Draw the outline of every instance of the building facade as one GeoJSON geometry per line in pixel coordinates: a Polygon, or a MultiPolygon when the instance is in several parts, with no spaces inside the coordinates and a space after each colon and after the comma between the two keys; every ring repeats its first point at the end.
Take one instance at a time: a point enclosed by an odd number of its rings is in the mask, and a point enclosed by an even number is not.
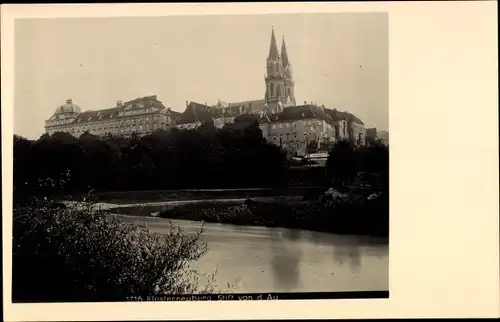
{"type": "Polygon", "coordinates": [[[53,115],[46,121],[45,130],[50,135],[56,132],[67,132],[77,137],[86,132],[99,136],[103,136],[108,134],[117,135],[128,136],[134,133],[141,135],[149,134],[158,129],[168,129],[174,126],[177,113],[166,107],[158,100],[156,96],[146,96],[126,102],[118,101],[115,107],[93,111],[82,111],[80,107],[73,103],[71,99],[67,100],[65,105],[58,107],[53,115]]]}
{"type": "Polygon", "coordinates": [[[352,114],[304,102],[303,106],[296,103],[292,68],[284,38],[279,52],[273,27],[271,35],[271,42],[266,64],[265,87],[263,97],[255,100],[227,103],[219,100],[216,104],[212,105],[186,101],[184,113],[176,112],[166,107],[154,96],[147,96],[126,102],[118,101],[115,107],[94,111],[83,111],[69,99],[66,104],[57,108],[55,112],[46,122],[46,133],[51,134],[59,131],[68,132],[77,137],[86,132],[101,136],[109,134],[127,136],[132,134],[145,135],[159,129],[167,130],[175,126],[180,129],[194,129],[205,122],[212,122],[217,128],[221,128],[226,124],[234,123],[237,118],[247,114],[259,121],[259,126],[266,140],[293,152],[304,153],[311,142],[332,142],[342,139],[349,140],[357,145],[366,145],[366,130],[362,121],[352,114]]]}
{"type": "Polygon", "coordinates": [[[236,118],[245,114],[255,116],[266,140],[294,152],[305,153],[307,145],[312,142],[332,142],[342,139],[350,140],[356,145],[366,145],[366,130],[363,122],[355,116],[347,112],[341,112],[335,109],[330,109],[305,102],[304,105],[296,105],[292,68],[289,58],[284,37],[282,41],[281,54],[278,50],[275,34],[272,28],[270,51],[266,60],[266,71],[264,99],[232,103],[227,103],[220,101],[211,106],[194,102],[186,102],[186,108],[178,120],[176,127],[183,129],[193,129],[205,122],[213,122],[218,129],[226,124],[234,122],[236,118]]]}

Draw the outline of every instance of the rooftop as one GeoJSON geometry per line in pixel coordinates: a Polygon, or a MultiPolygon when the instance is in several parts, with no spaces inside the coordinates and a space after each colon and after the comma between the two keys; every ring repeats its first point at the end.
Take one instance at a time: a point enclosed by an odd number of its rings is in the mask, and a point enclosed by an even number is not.
{"type": "MultiPolygon", "coordinates": [[[[227,108],[220,108],[216,106],[209,106],[205,104],[201,104],[196,102],[189,102],[185,111],[179,116],[178,123],[181,124],[209,121],[214,118],[227,117],[238,117],[247,114],[253,114],[257,110],[262,110],[265,103],[264,99],[263,100],[249,101],[235,103],[239,105],[230,104],[227,108]],[[239,109],[243,104],[246,108],[239,109]]],[[[364,124],[361,120],[352,114],[347,112],[342,112],[335,109],[331,109],[311,104],[305,104],[305,105],[285,107],[281,113],[269,115],[266,118],[254,117],[266,122],[271,122],[290,121],[311,118],[316,118],[324,120],[331,123],[341,120],[346,120],[357,123],[364,124]]]]}

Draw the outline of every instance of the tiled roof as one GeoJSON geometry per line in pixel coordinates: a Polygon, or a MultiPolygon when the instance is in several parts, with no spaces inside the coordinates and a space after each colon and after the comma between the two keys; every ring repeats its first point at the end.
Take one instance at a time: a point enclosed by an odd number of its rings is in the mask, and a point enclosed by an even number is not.
{"type": "Polygon", "coordinates": [[[183,113],[180,116],[177,122],[179,124],[184,124],[191,123],[208,121],[214,118],[222,116],[222,113],[220,109],[195,102],[190,102],[183,113]]]}
{"type": "Polygon", "coordinates": [[[350,113],[346,112],[341,112],[335,109],[328,109],[324,108],[325,112],[333,119],[338,120],[347,120],[351,122],[355,122],[364,125],[364,123],[357,117],[350,113]]]}
{"type": "Polygon", "coordinates": [[[303,119],[317,118],[322,119],[329,122],[333,122],[335,120],[332,117],[323,111],[322,108],[312,105],[302,105],[298,106],[285,107],[281,113],[273,114],[268,116],[270,122],[293,121],[303,119]]]}
{"type": "Polygon", "coordinates": [[[178,121],[180,118],[182,114],[183,113],[179,112],[168,109],[174,120],[178,121]]]}
{"type": "MultiPolygon", "coordinates": [[[[156,98],[156,96],[148,96],[134,99],[125,103],[121,103],[115,107],[111,108],[92,111],[87,111],[81,112],[77,114],[75,119],[75,123],[82,123],[100,121],[104,121],[117,118],[121,116],[120,113],[124,112],[132,108],[157,108],[161,110],[166,110],[165,106],[159,101],[156,98]]],[[[172,113],[171,111],[168,112],[172,113]]]]}
{"type": "MultiPolygon", "coordinates": [[[[208,121],[214,118],[233,116],[239,119],[243,116],[248,116],[253,111],[258,111],[262,110],[265,104],[265,100],[257,100],[237,103],[238,105],[231,104],[230,108],[226,109],[208,106],[207,105],[194,102],[190,102],[185,110],[180,117],[177,123],[182,124],[208,121]],[[252,111],[244,110],[240,113],[239,105],[252,103],[252,111]]],[[[289,121],[312,118],[318,118],[330,123],[333,123],[340,120],[346,120],[363,124],[357,117],[349,113],[325,108],[314,105],[306,105],[285,107],[281,113],[273,114],[266,117],[254,116],[261,122],[274,122],[289,121]]]]}
{"type": "Polygon", "coordinates": [[[237,116],[243,114],[245,114],[251,112],[261,111],[264,109],[265,103],[265,99],[259,99],[261,100],[256,100],[246,101],[231,103],[230,104],[228,108],[224,110],[225,116],[237,116]],[[241,108],[241,113],[240,110],[240,106],[241,108]]]}
{"type": "Polygon", "coordinates": [[[358,118],[351,114],[346,112],[342,112],[335,110],[325,108],[314,105],[302,105],[298,106],[293,106],[284,108],[282,112],[268,116],[270,122],[291,121],[310,118],[316,118],[321,119],[327,122],[332,123],[341,120],[347,120],[363,124],[358,118]]]}
{"type": "Polygon", "coordinates": [[[244,101],[243,102],[231,103],[226,107],[210,106],[191,101],[187,106],[185,110],[178,119],[177,124],[183,124],[207,121],[211,120],[212,118],[229,117],[234,117],[252,112],[263,110],[265,103],[265,99],[260,100],[244,101]],[[240,113],[240,106],[244,107],[240,113]]]}
{"type": "Polygon", "coordinates": [[[123,111],[123,107],[116,107],[114,108],[106,109],[95,111],[86,111],[79,114],[76,118],[76,122],[91,122],[99,120],[105,120],[112,119],[116,118],[119,114],[120,111],[123,111]]]}

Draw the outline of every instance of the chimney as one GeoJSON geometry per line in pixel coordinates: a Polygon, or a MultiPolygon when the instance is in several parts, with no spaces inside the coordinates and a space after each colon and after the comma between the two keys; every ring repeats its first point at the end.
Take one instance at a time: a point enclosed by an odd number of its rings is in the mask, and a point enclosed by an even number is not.
{"type": "Polygon", "coordinates": [[[122,107],[123,106],[123,102],[120,100],[118,100],[116,104],[117,107],[122,107]]]}
{"type": "Polygon", "coordinates": [[[187,99],[186,101],[186,108],[187,108],[189,104],[187,99]]]}
{"type": "Polygon", "coordinates": [[[71,98],[66,100],[66,104],[72,104],[72,99],[71,98]]]}
{"type": "Polygon", "coordinates": [[[307,105],[307,101],[304,101],[304,105],[307,105]]]}

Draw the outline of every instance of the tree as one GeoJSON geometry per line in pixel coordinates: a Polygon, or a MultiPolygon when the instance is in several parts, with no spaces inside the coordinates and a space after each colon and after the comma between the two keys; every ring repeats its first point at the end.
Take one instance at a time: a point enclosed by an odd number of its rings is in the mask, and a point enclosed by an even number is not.
{"type": "Polygon", "coordinates": [[[35,182],[49,178],[57,178],[69,169],[71,173],[71,182],[63,192],[84,193],[90,189],[105,190],[175,189],[204,187],[211,188],[254,186],[275,186],[283,183],[285,164],[285,159],[280,148],[264,141],[258,122],[254,119],[248,117],[218,129],[210,122],[203,124],[195,130],[180,130],[174,128],[168,131],[156,131],[149,135],[125,137],[109,135],[101,137],[85,132],[77,139],[67,133],[57,133],[53,136],[45,135],[35,141],[15,138],[15,170],[18,175],[14,183],[19,190],[23,182],[30,182],[29,187],[34,191],[38,189],[35,182]]]}
{"type": "Polygon", "coordinates": [[[334,145],[328,156],[327,163],[327,174],[330,180],[333,180],[335,186],[341,188],[348,184],[352,182],[355,177],[357,172],[355,165],[355,157],[353,145],[348,141],[341,140],[334,145]]]}

